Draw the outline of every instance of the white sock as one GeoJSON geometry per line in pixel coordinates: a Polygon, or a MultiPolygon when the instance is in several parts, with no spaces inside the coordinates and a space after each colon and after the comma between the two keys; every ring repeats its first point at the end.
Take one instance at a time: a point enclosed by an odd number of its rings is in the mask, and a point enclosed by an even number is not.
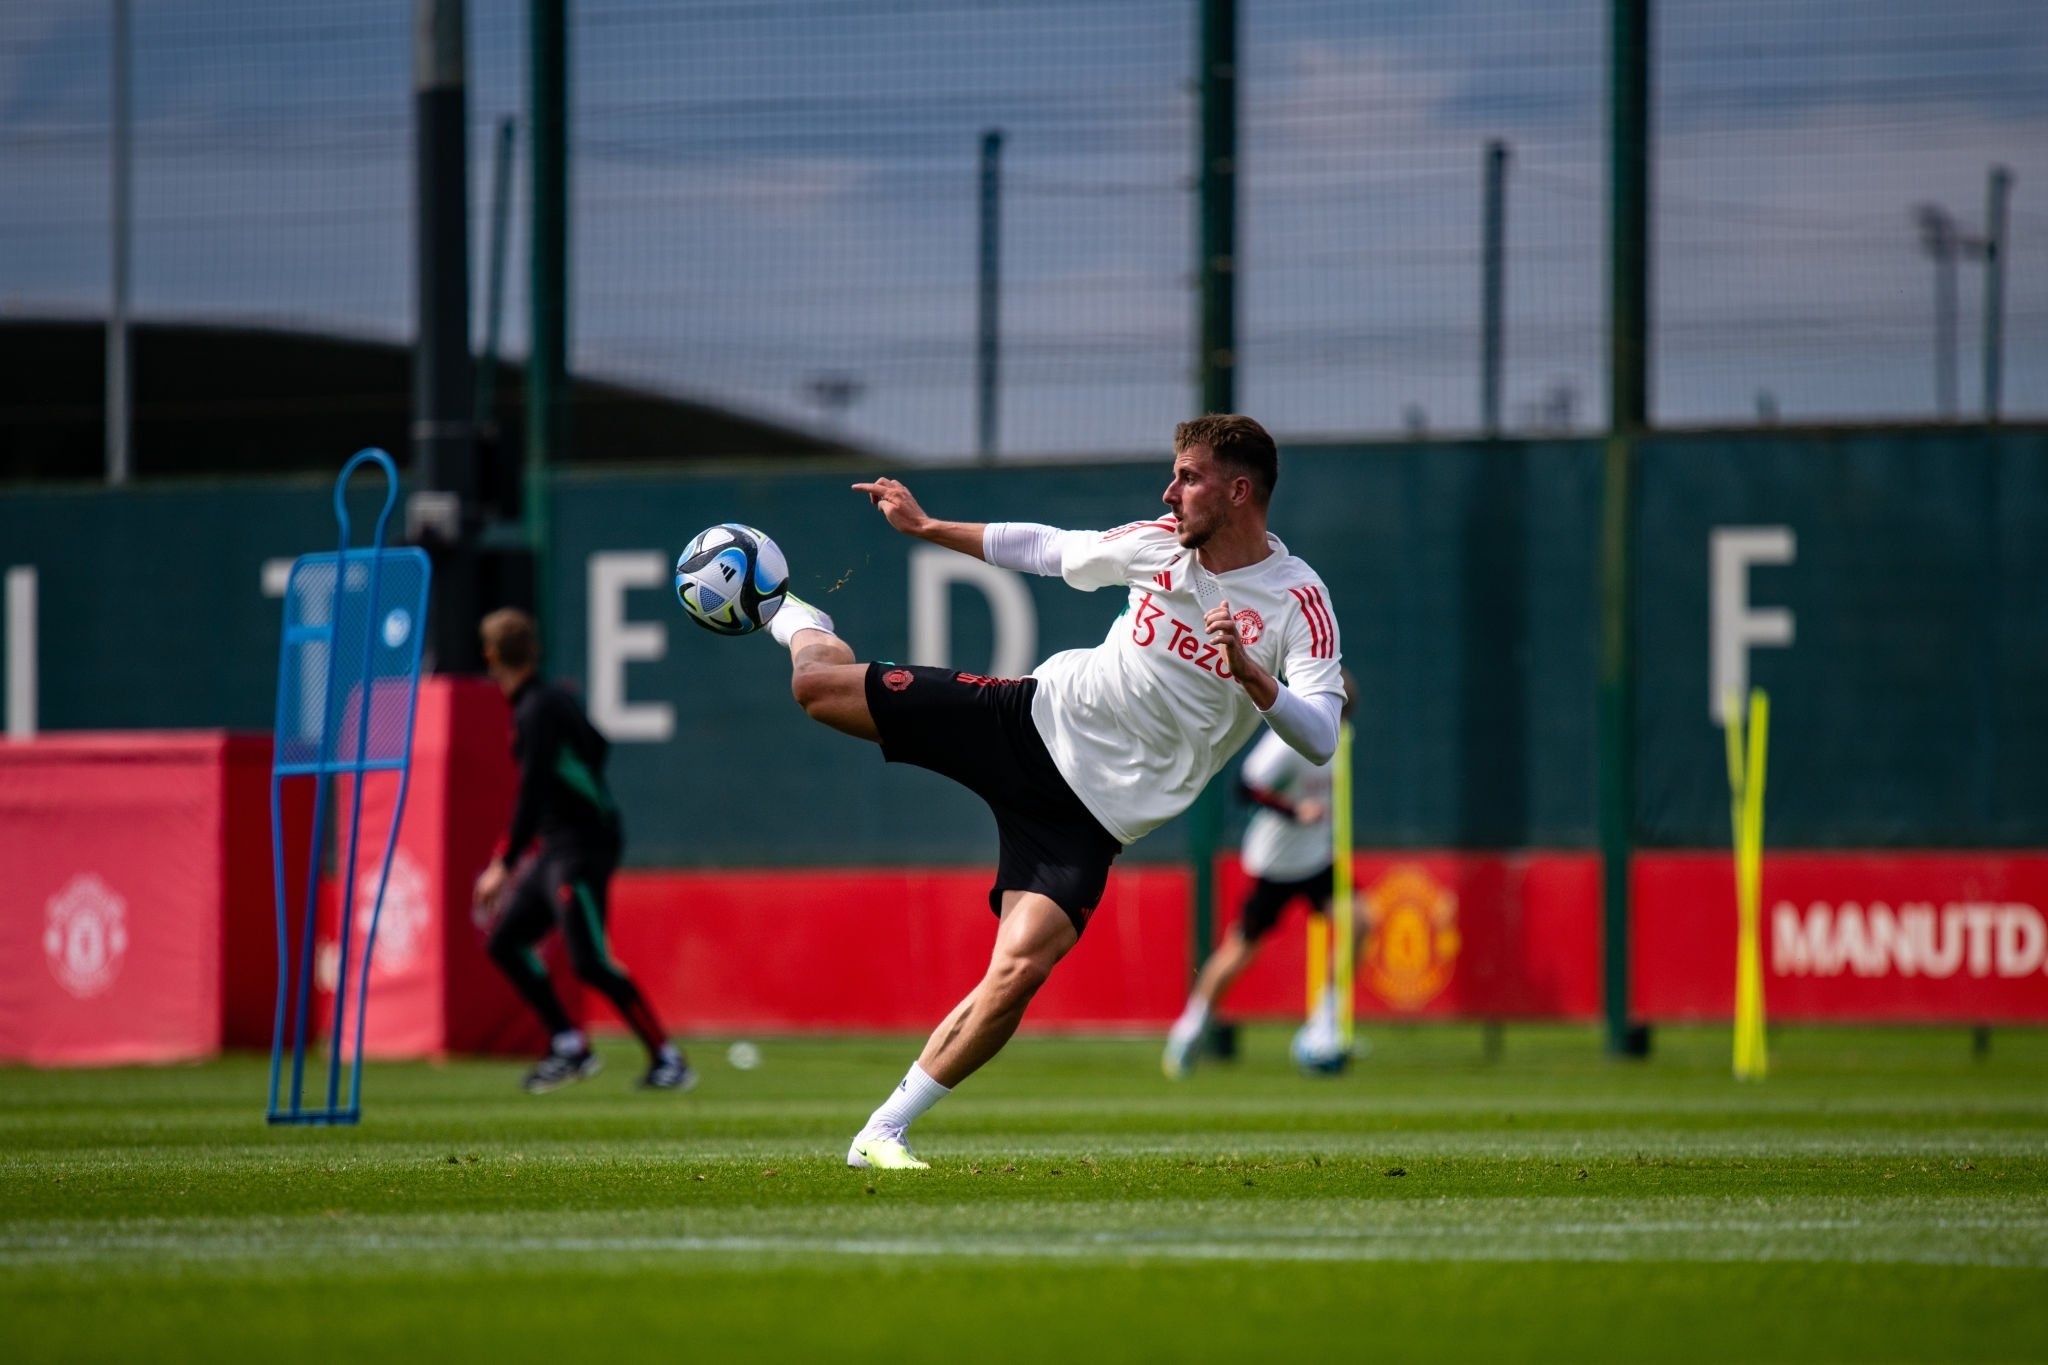
{"type": "Polygon", "coordinates": [[[790,647],[795,634],[802,630],[817,630],[832,633],[834,626],[829,615],[791,594],[785,596],[783,603],[769,623],[770,636],[786,648],[790,647]]]}
{"type": "Polygon", "coordinates": [[[1191,997],[1182,1013],[1170,1028],[1169,1037],[1177,1042],[1199,1036],[1207,1025],[1211,1012],[1210,1005],[1199,997],[1191,997]]]}
{"type": "Polygon", "coordinates": [[[581,1029],[572,1029],[553,1035],[550,1046],[555,1054],[567,1057],[581,1056],[587,1049],[587,1041],[581,1029]]]}
{"type": "Polygon", "coordinates": [[[679,1051],[672,1042],[662,1044],[656,1055],[656,1061],[662,1063],[679,1064],[681,1060],[679,1051]]]}
{"type": "Polygon", "coordinates": [[[914,1062],[905,1077],[882,1105],[874,1111],[862,1131],[871,1132],[881,1128],[907,1129],[912,1122],[952,1091],[934,1080],[914,1062]]]}

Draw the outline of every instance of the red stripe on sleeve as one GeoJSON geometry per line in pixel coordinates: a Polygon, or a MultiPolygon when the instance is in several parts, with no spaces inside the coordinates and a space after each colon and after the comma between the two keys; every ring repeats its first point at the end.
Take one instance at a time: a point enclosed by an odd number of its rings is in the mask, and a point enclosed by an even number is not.
{"type": "Polygon", "coordinates": [[[1336,633],[1333,615],[1329,610],[1319,587],[1311,587],[1309,591],[1314,610],[1323,624],[1324,649],[1320,657],[1334,658],[1336,633]]]}
{"type": "Polygon", "coordinates": [[[1304,588],[1290,588],[1289,592],[1295,599],[1311,632],[1311,653],[1313,657],[1328,657],[1327,647],[1322,620],[1311,605],[1309,590],[1304,588]]]}
{"type": "Polygon", "coordinates": [[[1129,523],[1106,532],[1101,536],[1104,541],[1113,540],[1142,529],[1153,529],[1174,530],[1178,522],[1172,518],[1129,523]]]}

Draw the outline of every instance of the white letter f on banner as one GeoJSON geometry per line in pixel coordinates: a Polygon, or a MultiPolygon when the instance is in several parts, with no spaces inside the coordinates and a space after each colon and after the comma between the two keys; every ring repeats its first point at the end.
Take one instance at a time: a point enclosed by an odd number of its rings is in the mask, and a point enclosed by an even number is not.
{"type": "Polygon", "coordinates": [[[1715,527],[1710,535],[1710,676],[1709,715],[1715,726],[1725,726],[1730,699],[1740,706],[1748,691],[1748,652],[1755,647],[1786,647],[1794,642],[1794,614],[1783,607],[1751,609],[1748,598],[1748,572],[1751,565],[1789,565],[1795,561],[1796,545],[1793,529],[1785,526],[1715,527]]]}

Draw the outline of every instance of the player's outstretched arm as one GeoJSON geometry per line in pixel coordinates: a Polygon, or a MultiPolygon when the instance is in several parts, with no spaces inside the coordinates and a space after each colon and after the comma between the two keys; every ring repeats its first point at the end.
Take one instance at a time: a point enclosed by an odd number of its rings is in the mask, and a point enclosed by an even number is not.
{"type": "Polygon", "coordinates": [[[882,477],[870,482],[853,484],[853,490],[865,493],[893,528],[903,533],[979,559],[984,557],[985,524],[943,521],[927,516],[906,485],[898,480],[882,477]]]}

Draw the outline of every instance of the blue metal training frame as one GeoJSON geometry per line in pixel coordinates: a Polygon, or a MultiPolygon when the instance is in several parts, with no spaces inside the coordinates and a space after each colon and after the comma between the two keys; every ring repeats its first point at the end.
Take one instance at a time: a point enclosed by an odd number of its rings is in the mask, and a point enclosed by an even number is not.
{"type": "Polygon", "coordinates": [[[353,455],[337,478],[333,499],[340,532],[337,552],[302,556],[293,564],[285,595],[271,789],[274,877],[278,924],[278,986],[267,1118],[271,1124],[347,1125],[359,1122],[363,1035],[371,953],[405,803],[431,570],[426,554],[417,548],[384,548],[386,528],[398,497],[398,474],[389,454],[373,447],[353,455]],[[306,1107],[303,1089],[328,791],[340,779],[347,783],[346,853],[338,863],[340,894],[325,1107],[306,1107]],[[396,772],[398,792],[378,869],[360,963],[353,962],[357,852],[365,777],[371,772],[396,772]],[[282,789],[287,778],[309,778],[315,783],[297,970],[292,969],[282,789]],[[388,485],[370,546],[352,549],[346,494],[350,475],[366,463],[381,467],[388,485]],[[288,1001],[292,1000],[288,1105],[280,1106],[288,1001]],[[352,1033],[351,1072],[345,1107],[340,1086],[344,1038],[352,1033]]]}

